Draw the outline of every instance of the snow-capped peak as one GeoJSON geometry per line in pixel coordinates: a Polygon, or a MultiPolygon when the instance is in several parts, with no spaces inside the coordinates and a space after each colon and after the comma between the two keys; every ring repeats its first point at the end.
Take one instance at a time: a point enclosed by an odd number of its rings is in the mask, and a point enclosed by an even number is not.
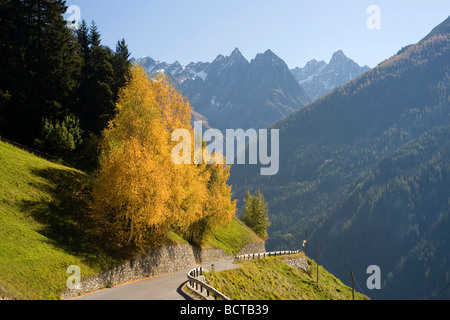
{"type": "Polygon", "coordinates": [[[302,68],[296,68],[291,71],[299,83],[308,94],[312,100],[315,100],[353,79],[369,69],[367,66],[361,67],[355,62],[346,56],[342,50],[338,50],[333,54],[331,59],[328,64],[323,61],[318,62],[318,61],[314,59],[310,61],[302,68]]]}

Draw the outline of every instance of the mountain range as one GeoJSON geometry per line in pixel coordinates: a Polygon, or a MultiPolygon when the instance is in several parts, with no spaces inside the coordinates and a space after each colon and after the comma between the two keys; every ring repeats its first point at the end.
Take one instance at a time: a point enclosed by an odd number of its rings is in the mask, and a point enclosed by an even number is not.
{"type": "Polygon", "coordinates": [[[363,290],[373,299],[449,299],[450,241],[450,86],[450,16],[418,43],[402,48],[396,55],[298,111],[273,124],[270,129],[280,129],[280,170],[277,176],[265,177],[260,175],[257,166],[244,165],[232,167],[230,179],[235,199],[242,200],[247,190],[254,192],[260,189],[268,202],[270,219],[268,250],[297,249],[308,234],[307,254],[315,257],[317,240],[322,264],[349,285],[351,269],[362,286],[368,278],[367,268],[372,265],[380,266],[382,286],[380,290],[363,290]]]}
{"type": "Polygon", "coordinates": [[[136,61],[145,68],[150,76],[159,73],[165,73],[189,100],[194,109],[193,120],[202,120],[209,126],[223,130],[229,128],[265,128],[293,112],[302,108],[320,96],[325,94],[368,69],[367,67],[361,68],[341,51],[335,53],[329,64],[319,62],[320,68],[313,68],[314,60],[304,67],[291,70],[283,60],[270,50],[260,54],[250,61],[245,58],[237,47],[229,56],[219,55],[213,62],[195,62],[182,66],[179,62],[169,63],[156,61],[149,57],[142,57],[136,61]]]}
{"type": "Polygon", "coordinates": [[[318,61],[314,59],[310,61],[302,68],[297,67],[297,68],[290,70],[312,101],[316,100],[367,71],[371,69],[367,66],[361,67],[355,62],[347,57],[341,49],[333,54],[333,55],[328,65],[325,61],[318,61]]]}

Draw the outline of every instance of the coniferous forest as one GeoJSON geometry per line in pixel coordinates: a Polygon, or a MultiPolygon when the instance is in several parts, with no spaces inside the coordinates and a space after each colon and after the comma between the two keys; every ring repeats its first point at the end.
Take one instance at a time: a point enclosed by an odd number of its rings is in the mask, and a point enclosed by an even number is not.
{"type": "Polygon", "coordinates": [[[84,20],[79,30],[68,29],[62,16],[67,8],[63,1],[2,1],[1,6],[2,35],[0,88],[0,136],[24,145],[62,158],[74,166],[91,172],[96,167],[99,141],[102,132],[113,117],[119,90],[124,85],[131,66],[129,59],[130,55],[124,38],[118,42],[114,50],[101,44],[101,32],[93,21],[89,26],[84,20]]]}

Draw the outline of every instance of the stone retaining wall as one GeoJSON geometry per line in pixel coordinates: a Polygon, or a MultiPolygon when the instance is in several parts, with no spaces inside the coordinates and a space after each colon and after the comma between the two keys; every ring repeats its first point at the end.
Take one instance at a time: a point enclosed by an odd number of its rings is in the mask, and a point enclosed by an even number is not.
{"type": "Polygon", "coordinates": [[[306,258],[302,258],[296,259],[287,258],[282,260],[294,268],[295,268],[303,270],[306,272],[308,272],[309,268],[309,266],[306,258]]]}
{"type": "Polygon", "coordinates": [[[265,243],[257,243],[255,244],[248,244],[237,254],[240,255],[257,253],[261,253],[266,252],[265,243]]]}
{"type": "MultiPolygon", "coordinates": [[[[233,259],[235,257],[226,254],[222,249],[195,249],[188,245],[175,245],[161,247],[151,251],[147,255],[134,259],[123,265],[116,267],[97,276],[85,279],[81,283],[80,289],[66,290],[62,295],[62,299],[69,299],[84,294],[123,283],[134,281],[150,277],[174,273],[188,269],[198,264],[223,260],[233,259]]],[[[265,252],[265,243],[259,244],[249,244],[245,246],[239,254],[265,252]]]]}

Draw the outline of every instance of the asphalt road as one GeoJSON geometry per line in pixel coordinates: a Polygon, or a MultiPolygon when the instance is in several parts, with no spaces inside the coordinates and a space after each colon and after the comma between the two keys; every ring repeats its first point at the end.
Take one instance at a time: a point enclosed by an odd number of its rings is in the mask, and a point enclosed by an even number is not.
{"type": "MultiPolygon", "coordinates": [[[[111,288],[99,291],[72,299],[73,300],[190,300],[192,299],[181,290],[184,285],[187,281],[187,272],[194,268],[190,268],[174,274],[155,277],[121,285],[111,288]]],[[[233,264],[233,261],[227,261],[213,262],[216,271],[222,271],[242,267],[237,264],[233,264]]],[[[208,270],[211,268],[211,263],[200,265],[198,266],[208,270]]]]}

